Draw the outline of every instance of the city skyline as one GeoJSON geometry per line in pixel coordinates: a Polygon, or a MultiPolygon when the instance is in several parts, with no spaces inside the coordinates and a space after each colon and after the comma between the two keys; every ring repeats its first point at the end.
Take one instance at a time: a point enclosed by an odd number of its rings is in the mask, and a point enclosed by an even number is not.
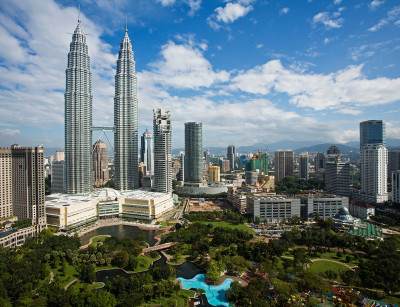
{"type": "MultiPolygon", "coordinates": [[[[139,111],[139,133],[152,126],[152,110],[159,107],[171,110],[174,122],[173,148],[184,146],[184,121],[198,121],[204,124],[204,146],[250,145],[259,142],[271,143],[281,140],[318,140],[330,142],[354,141],[358,139],[358,122],[370,119],[381,119],[385,121],[387,138],[400,138],[400,124],[397,119],[400,81],[398,70],[400,49],[397,36],[400,14],[400,8],[395,1],[300,1],[296,3],[241,0],[228,2],[176,1],[122,2],[103,1],[99,4],[81,3],[81,19],[84,32],[90,34],[87,38],[93,78],[93,125],[111,126],[113,122],[114,79],[116,68],[116,60],[126,15],[137,63],[139,111]]],[[[25,146],[63,147],[63,94],[65,87],[65,63],[72,30],[76,27],[78,16],[78,3],[74,1],[48,1],[4,3],[1,8],[0,34],[5,43],[0,50],[2,76],[0,80],[0,145],[8,146],[15,142],[25,146]]]]}

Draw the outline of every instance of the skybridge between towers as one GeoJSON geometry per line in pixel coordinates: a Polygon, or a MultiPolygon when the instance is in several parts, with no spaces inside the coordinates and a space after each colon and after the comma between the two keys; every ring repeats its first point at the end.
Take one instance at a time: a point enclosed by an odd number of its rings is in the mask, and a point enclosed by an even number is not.
{"type": "MultiPolygon", "coordinates": [[[[112,144],[109,140],[106,133],[107,131],[111,131],[113,132],[115,131],[115,127],[113,126],[92,126],[91,129],[92,133],[92,137],[94,131],[101,131],[100,135],[98,139],[99,140],[100,140],[102,135],[104,134],[109,144],[113,151],[114,151],[113,145],[112,144]]],[[[93,153],[93,145],[92,147],[92,155],[93,153]]]]}

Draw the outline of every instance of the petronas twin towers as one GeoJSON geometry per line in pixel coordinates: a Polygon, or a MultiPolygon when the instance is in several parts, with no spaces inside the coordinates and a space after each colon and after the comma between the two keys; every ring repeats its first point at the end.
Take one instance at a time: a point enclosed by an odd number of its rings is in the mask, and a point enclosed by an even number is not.
{"type": "MultiPolygon", "coordinates": [[[[90,60],[85,36],[78,19],[78,25],[73,35],[68,56],[68,66],[66,70],[65,115],[65,148],[66,170],[66,190],[68,194],[81,194],[90,192],[93,186],[92,171],[92,136],[91,132],[92,126],[92,104],[90,60]]],[[[114,149],[115,181],[117,189],[124,190],[131,190],[139,187],[138,168],[138,119],[137,80],[135,72],[135,63],[131,43],[126,29],[119,53],[117,64],[117,71],[115,79],[114,116],[114,149]]]]}

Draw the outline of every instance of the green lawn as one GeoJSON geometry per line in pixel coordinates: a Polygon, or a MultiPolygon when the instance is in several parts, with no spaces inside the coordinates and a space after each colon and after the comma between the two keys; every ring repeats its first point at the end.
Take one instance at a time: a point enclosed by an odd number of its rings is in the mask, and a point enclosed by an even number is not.
{"type": "Polygon", "coordinates": [[[215,227],[223,227],[233,229],[237,229],[248,232],[248,233],[255,234],[255,232],[250,228],[247,225],[243,224],[236,225],[234,224],[222,221],[214,222],[209,222],[203,221],[199,223],[208,224],[206,225],[211,224],[215,227]]]}
{"type": "Polygon", "coordinates": [[[317,261],[312,263],[311,262],[309,269],[312,272],[316,273],[320,273],[330,270],[337,272],[339,275],[341,271],[345,271],[350,269],[341,264],[336,263],[327,261],[317,261]]]}
{"type": "Polygon", "coordinates": [[[170,222],[160,221],[160,224],[163,226],[173,226],[178,223],[176,222],[170,222]]]}
{"type": "MultiPolygon", "coordinates": [[[[161,258],[161,257],[159,254],[156,258],[152,258],[149,254],[145,255],[146,256],[140,255],[138,257],[139,261],[139,265],[137,267],[134,271],[128,270],[126,271],[129,273],[133,273],[138,272],[145,271],[149,269],[153,262],[161,258]]],[[[111,265],[105,266],[96,266],[95,270],[97,271],[102,270],[114,269],[118,269],[121,267],[114,266],[110,264],[111,265]]]]}
{"type": "Polygon", "coordinates": [[[67,285],[68,283],[74,279],[79,276],[79,275],[75,268],[66,261],[65,260],[66,265],[65,266],[65,271],[63,275],[62,269],[62,265],[58,266],[58,267],[53,269],[48,263],[46,268],[54,273],[54,280],[59,280],[63,286],[67,285]]]}
{"type": "Polygon", "coordinates": [[[337,257],[337,252],[326,252],[328,253],[324,253],[319,256],[316,257],[310,256],[311,259],[315,259],[320,258],[325,259],[329,259],[341,262],[347,264],[351,266],[357,266],[358,264],[358,260],[355,260],[353,256],[351,255],[352,260],[350,262],[346,262],[346,256],[350,254],[344,255],[341,257],[337,257]]]}
{"type": "Polygon", "coordinates": [[[97,245],[97,243],[105,241],[106,238],[110,236],[108,235],[100,235],[92,238],[92,243],[90,244],[94,245],[97,245]]]}

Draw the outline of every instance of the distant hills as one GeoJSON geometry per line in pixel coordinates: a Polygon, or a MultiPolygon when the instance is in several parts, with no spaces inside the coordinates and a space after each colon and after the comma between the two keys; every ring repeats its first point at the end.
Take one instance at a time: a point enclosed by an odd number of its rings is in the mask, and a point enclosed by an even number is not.
{"type": "MultiPolygon", "coordinates": [[[[287,140],[268,144],[258,143],[248,146],[242,146],[236,147],[236,152],[245,154],[246,153],[260,151],[264,152],[268,147],[268,152],[271,154],[280,149],[284,150],[289,149],[293,150],[297,154],[303,152],[315,153],[320,152],[326,153],[326,152],[331,145],[336,145],[340,150],[342,154],[349,156],[359,156],[359,141],[353,141],[342,144],[328,143],[321,144],[317,141],[298,141],[287,140]]],[[[226,155],[227,151],[227,147],[204,147],[203,151],[209,149],[211,154],[220,155],[226,155]]],[[[386,140],[388,149],[400,149],[400,139],[391,139],[389,138],[386,140]]],[[[45,155],[55,155],[56,150],[63,150],[63,148],[51,147],[45,147],[45,155]]],[[[184,151],[184,148],[176,148],[172,149],[172,155],[178,155],[180,151],[184,151]]],[[[109,145],[108,150],[110,156],[114,155],[109,145]]]]}

